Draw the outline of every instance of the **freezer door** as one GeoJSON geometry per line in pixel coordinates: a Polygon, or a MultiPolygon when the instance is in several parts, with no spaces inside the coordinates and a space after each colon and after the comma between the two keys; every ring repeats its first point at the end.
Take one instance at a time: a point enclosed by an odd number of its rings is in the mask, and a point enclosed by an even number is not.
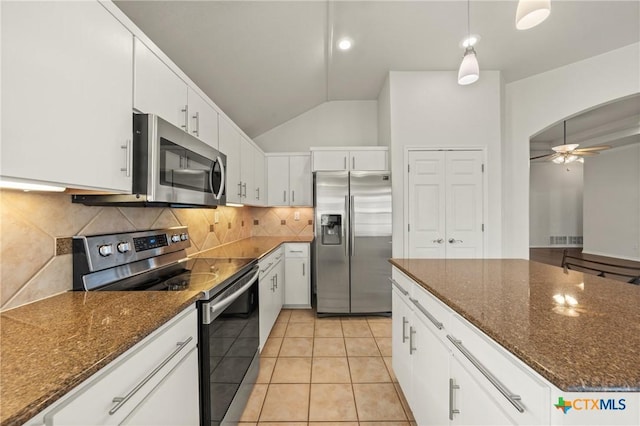
{"type": "Polygon", "coordinates": [[[314,176],[314,204],[316,208],[314,245],[315,249],[314,271],[317,295],[317,313],[348,313],[350,308],[348,241],[349,224],[347,207],[348,203],[348,172],[316,172],[314,176]]]}
{"type": "Polygon", "coordinates": [[[391,285],[389,279],[391,275],[391,266],[388,260],[392,254],[392,211],[391,180],[389,172],[351,172],[350,186],[351,232],[350,250],[351,258],[351,313],[368,313],[391,312],[391,285]]]}

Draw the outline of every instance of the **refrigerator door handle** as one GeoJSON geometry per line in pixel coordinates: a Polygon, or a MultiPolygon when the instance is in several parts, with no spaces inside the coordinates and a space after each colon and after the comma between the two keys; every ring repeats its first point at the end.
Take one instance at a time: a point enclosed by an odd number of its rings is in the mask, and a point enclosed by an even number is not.
{"type": "Polygon", "coordinates": [[[354,207],[355,203],[355,196],[350,196],[350,203],[349,216],[350,222],[349,226],[350,236],[350,248],[351,256],[355,256],[355,223],[354,219],[355,215],[354,207]]]}
{"type": "MultiPolygon", "coordinates": [[[[347,245],[348,247],[347,239],[343,238],[346,236],[345,235],[346,219],[342,222],[345,224],[342,228],[342,238],[344,242],[345,256],[345,257],[349,257],[347,245]]],[[[345,201],[344,204],[345,210],[344,208],[345,216],[348,212],[348,196],[344,196],[345,201]]]]}

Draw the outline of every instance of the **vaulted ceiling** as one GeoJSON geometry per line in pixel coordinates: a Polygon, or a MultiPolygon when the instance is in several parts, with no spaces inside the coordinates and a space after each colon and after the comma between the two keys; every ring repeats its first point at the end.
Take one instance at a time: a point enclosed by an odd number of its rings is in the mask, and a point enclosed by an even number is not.
{"type": "MultiPolygon", "coordinates": [[[[161,49],[252,138],[326,101],[339,100],[375,100],[389,70],[457,70],[463,53],[460,43],[467,33],[467,2],[457,0],[435,1],[171,1],[114,1],[161,49]],[[353,39],[353,48],[345,53],[335,48],[335,42],[343,36],[353,39]]],[[[551,16],[538,27],[525,31],[515,30],[516,1],[474,1],[470,2],[470,32],[481,36],[476,48],[481,70],[501,70],[505,82],[511,82],[640,41],[640,1],[552,1],[551,16]]]]}

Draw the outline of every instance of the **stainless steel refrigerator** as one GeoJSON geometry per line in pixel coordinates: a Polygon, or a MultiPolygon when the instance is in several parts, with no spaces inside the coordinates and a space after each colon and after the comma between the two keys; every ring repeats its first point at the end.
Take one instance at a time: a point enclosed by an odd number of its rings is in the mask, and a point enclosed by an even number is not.
{"type": "Polygon", "coordinates": [[[391,256],[392,227],[391,172],[314,172],[315,235],[314,246],[315,257],[314,270],[318,314],[341,314],[386,313],[391,312],[391,266],[388,260],[391,256]]]}

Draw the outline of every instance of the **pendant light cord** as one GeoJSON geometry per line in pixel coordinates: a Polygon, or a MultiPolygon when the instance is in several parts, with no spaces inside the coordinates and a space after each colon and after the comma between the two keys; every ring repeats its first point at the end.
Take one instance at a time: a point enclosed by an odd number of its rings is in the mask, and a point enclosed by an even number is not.
{"type": "Polygon", "coordinates": [[[467,0],[467,21],[468,37],[469,42],[470,40],[470,0],[467,0]]]}

